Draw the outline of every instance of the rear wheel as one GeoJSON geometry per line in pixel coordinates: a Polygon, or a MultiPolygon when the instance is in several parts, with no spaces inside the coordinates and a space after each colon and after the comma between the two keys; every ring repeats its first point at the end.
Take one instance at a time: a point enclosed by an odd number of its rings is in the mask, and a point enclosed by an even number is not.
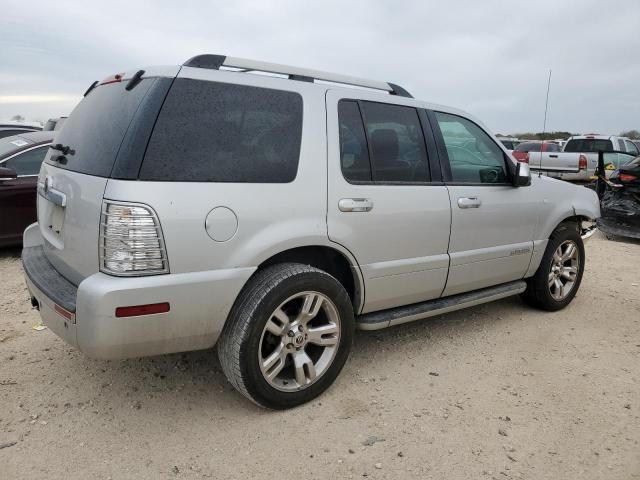
{"type": "Polygon", "coordinates": [[[351,302],[343,286],[332,276],[321,270],[301,264],[278,264],[260,271],[250,280],[233,307],[218,344],[218,352],[222,367],[230,382],[245,396],[261,406],[277,409],[289,408],[311,400],[328,388],[340,372],[348,356],[353,335],[354,320],[351,302]]]}
{"type": "Polygon", "coordinates": [[[535,275],[528,280],[527,288],[523,295],[524,300],[531,305],[538,308],[550,311],[560,310],[569,304],[575,296],[579,288],[584,270],[585,260],[584,247],[581,236],[575,227],[570,224],[562,224],[551,235],[540,265],[535,275]]]}

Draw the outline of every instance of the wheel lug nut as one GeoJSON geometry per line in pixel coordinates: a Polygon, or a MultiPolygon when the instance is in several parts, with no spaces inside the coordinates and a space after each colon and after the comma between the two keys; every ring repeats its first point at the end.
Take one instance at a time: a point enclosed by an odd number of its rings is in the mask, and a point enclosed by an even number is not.
{"type": "Polygon", "coordinates": [[[293,337],[294,336],[294,332],[290,330],[287,334],[289,337],[293,337]]]}
{"type": "Polygon", "coordinates": [[[302,332],[303,330],[303,329],[302,325],[299,325],[298,327],[298,331],[302,332]]]}

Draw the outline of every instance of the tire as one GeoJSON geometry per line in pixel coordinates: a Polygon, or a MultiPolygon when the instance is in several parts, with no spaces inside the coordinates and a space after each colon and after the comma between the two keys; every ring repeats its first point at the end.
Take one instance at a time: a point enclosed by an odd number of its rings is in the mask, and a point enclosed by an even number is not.
{"type": "MultiPolygon", "coordinates": [[[[525,302],[536,308],[548,311],[555,311],[565,308],[574,298],[580,286],[584,271],[585,261],[584,243],[575,225],[567,223],[559,226],[551,235],[541,262],[534,276],[527,280],[527,287],[522,296],[525,302]],[[561,282],[569,280],[563,274],[559,275],[557,258],[554,256],[559,247],[573,243],[576,247],[577,269],[571,288],[562,296],[558,294],[557,284],[551,285],[553,273],[561,282]]],[[[562,264],[561,270],[574,264],[573,261],[568,260],[562,264]]]]}
{"type": "Polygon", "coordinates": [[[351,301],[343,286],[332,275],[311,266],[293,263],[271,265],[256,273],[242,290],[231,311],[221,334],[217,349],[222,368],[229,381],[239,392],[259,406],[272,409],[286,409],[305,403],[317,397],[331,385],[342,369],[350,352],[355,324],[351,301]],[[273,366],[268,360],[273,357],[277,358],[273,366]],[[319,346],[331,342],[332,346],[319,346]]]}

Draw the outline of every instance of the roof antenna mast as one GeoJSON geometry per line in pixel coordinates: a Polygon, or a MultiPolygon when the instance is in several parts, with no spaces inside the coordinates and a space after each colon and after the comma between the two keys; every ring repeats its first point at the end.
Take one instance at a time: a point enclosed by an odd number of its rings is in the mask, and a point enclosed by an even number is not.
{"type": "MultiPolygon", "coordinates": [[[[550,87],[552,71],[553,70],[549,69],[548,81],[547,88],[545,106],[544,120],[543,124],[542,141],[542,145],[544,145],[545,139],[544,139],[546,131],[547,115],[548,111],[548,107],[550,87]]],[[[542,155],[543,149],[541,145],[539,172],[539,178],[542,174],[542,155]]]]}

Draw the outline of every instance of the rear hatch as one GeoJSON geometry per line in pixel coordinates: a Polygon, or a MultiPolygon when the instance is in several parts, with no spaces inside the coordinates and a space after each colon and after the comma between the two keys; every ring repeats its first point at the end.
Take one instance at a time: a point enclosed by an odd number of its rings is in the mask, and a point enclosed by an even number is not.
{"type": "Polygon", "coordinates": [[[136,78],[135,73],[116,76],[92,89],[75,108],[53,141],[55,147],[50,149],[45,158],[38,180],[38,223],[43,237],[45,254],[56,270],[77,286],[86,277],[99,271],[99,231],[103,195],[109,178],[136,179],[148,140],[162,103],[179,67],[172,69],[163,68],[161,76],[148,73],[136,78]]]}

